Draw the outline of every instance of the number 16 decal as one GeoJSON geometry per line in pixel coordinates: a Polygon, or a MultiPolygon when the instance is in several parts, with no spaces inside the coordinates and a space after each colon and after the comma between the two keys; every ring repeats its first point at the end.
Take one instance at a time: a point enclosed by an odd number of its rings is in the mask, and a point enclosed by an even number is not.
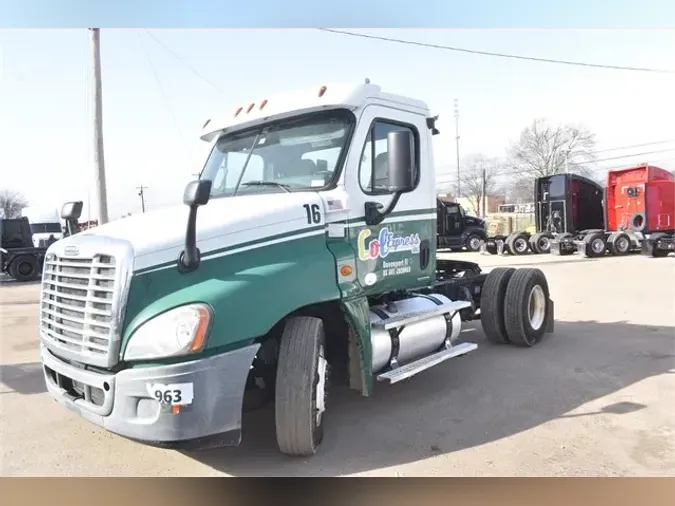
{"type": "Polygon", "coordinates": [[[320,209],[319,205],[315,204],[304,204],[303,206],[307,214],[307,218],[308,224],[315,223],[317,224],[321,222],[321,216],[320,209]]]}

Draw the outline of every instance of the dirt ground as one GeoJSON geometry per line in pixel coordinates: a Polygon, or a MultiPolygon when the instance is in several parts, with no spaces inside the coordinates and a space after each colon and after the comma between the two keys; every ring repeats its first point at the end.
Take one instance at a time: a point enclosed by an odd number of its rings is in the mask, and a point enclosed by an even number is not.
{"type": "Polygon", "coordinates": [[[477,351],[424,372],[406,382],[391,386],[377,385],[374,396],[366,399],[351,391],[335,391],[321,452],[311,459],[290,459],[276,450],[271,410],[258,411],[244,418],[243,444],[239,447],[189,454],[147,447],[118,437],[90,424],[51,400],[46,393],[38,357],[37,310],[38,284],[0,283],[0,470],[4,476],[165,476],[248,475],[297,476],[365,475],[376,476],[675,476],[675,257],[656,259],[635,256],[594,260],[574,257],[532,256],[513,258],[460,253],[446,256],[478,261],[486,270],[495,265],[514,264],[540,267],[547,275],[556,307],[556,332],[534,349],[521,349],[488,345],[478,324],[467,325],[462,338],[479,344],[477,351]]]}

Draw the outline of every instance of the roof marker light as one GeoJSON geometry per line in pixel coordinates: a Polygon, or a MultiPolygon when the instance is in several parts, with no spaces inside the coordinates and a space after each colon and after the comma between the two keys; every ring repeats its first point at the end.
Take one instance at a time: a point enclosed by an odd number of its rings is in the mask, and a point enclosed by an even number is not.
{"type": "Polygon", "coordinates": [[[251,103],[248,108],[246,112],[249,113],[250,113],[253,108],[254,108],[255,104],[256,103],[251,103]]]}
{"type": "Polygon", "coordinates": [[[266,98],[265,100],[263,100],[259,107],[260,111],[261,110],[264,108],[268,101],[266,98]]]}
{"type": "Polygon", "coordinates": [[[243,109],[243,107],[239,107],[236,111],[234,116],[236,117],[240,114],[243,109]]]}
{"type": "Polygon", "coordinates": [[[327,87],[325,86],[321,86],[321,88],[319,90],[318,97],[321,98],[325,93],[327,89],[327,87]]]}

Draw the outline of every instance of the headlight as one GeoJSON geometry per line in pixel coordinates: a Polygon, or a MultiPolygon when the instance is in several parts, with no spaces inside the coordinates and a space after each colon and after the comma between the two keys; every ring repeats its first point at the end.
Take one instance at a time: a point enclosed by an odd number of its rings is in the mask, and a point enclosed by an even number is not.
{"type": "Polygon", "coordinates": [[[211,318],[211,312],[208,306],[196,303],[175,308],[159,315],[141,325],[132,335],[125,350],[124,359],[128,361],[135,360],[164,358],[185,355],[201,351],[204,348],[211,318]]]}

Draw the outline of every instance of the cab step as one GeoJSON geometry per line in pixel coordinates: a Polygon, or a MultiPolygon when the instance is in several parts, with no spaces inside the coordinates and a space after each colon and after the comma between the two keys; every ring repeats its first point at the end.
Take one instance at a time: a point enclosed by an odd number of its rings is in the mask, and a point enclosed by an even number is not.
{"type": "Polygon", "coordinates": [[[378,381],[393,384],[401,381],[452,358],[466,354],[476,349],[478,344],[472,343],[461,343],[417,360],[380,374],[376,376],[378,381]]]}
{"type": "Polygon", "coordinates": [[[454,313],[460,310],[471,307],[470,301],[453,301],[453,302],[442,304],[426,310],[406,313],[385,319],[372,324],[373,328],[388,330],[394,329],[443,314],[454,313]]]}

